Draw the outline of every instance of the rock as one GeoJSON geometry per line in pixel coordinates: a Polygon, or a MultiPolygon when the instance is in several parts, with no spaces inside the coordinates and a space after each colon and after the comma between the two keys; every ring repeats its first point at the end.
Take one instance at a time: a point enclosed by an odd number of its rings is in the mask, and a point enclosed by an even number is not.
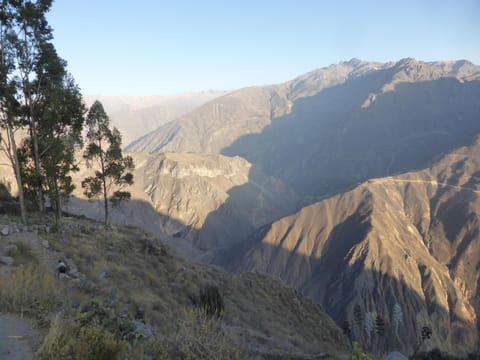
{"type": "Polygon", "coordinates": [[[46,240],[42,240],[42,241],[41,243],[44,248],[48,249],[50,246],[48,241],[46,240]]]}
{"type": "Polygon", "coordinates": [[[9,228],[8,226],[4,226],[1,231],[0,231],[3,236],[5,236],[9,235],[9,228]]]}
{"type": "Polygon", "coordinates": [[[151,326],[148,325],[143,322],[144,321],[138,320],[137,319],[132,321],[136,328],[136,332],[140,334],[145,338],[149,338],[153,336],[153,332],[151,326]]]}
{"type": "Polygon", "coordinates": [[[71,278],[66,274],[62,273],[61,273],[60,272],[59,277],[60,279],[64,279],[67,280],[71,278]]]}
{"type": "Polygon", "coordinates": [[[0,259],[0,263],[2,263],[6,265],[12,265],[14,262],[14,258],[7,256],[1,256],[0,259]]]}

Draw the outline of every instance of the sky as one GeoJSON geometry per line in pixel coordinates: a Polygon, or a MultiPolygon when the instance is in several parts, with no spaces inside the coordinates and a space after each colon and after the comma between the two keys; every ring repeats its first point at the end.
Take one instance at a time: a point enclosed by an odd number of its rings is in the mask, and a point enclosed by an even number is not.
{"type": "Polygon", "coordinates": [[[287,81],[309,71],[353,58],[385,62],[410,57],[425,61],[466,59],[480,65],[480,1],[474,0],[285,0],[55,0],[47,18],[54,31],[54,44],[60,56],[68,61],[68,67],[85,95],[163,95],[206,90],[231,90],[247,86],[273,84],[287,81]]]}

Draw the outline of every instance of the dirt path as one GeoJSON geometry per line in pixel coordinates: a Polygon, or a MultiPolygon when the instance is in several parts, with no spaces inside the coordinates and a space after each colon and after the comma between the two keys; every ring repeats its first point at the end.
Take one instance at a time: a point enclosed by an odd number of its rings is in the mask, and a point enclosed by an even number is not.
{"type": "Polygon", "coordinates": [[[35,353],[35,349],[38,345],[40,337],[33,327],[33,323],[27,319],[23,319],[11,314],[0,314],[0,360],[25,360],[36,359],[35,353]]]}

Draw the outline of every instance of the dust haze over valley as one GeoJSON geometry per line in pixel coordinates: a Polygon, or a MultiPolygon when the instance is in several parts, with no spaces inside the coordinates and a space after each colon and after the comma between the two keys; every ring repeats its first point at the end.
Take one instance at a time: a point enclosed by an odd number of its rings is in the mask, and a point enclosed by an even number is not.
{"type": "MultiPolygon", "coordinates": [[[[188,258],[219,265],[233,272],[256,271],[273,275],[321,305],[337,324],[351,323],[352,337],[370,351],[379,351],[374,332],[367,332],[362,325],[355,325],[354,308],[358,305],[365,316],[383,315],[387,323],[385,348],[412,354],[423,326],[431,327],[434,335],[423,350],[436,348],[457,355],[477,351],[479,342],[480,270],[479,196],[480,192],[480,67],[464,60],[426,62],[408,58],[388,63],[368,62],[355,59],[316,70],[282,84],[240,89],[219,96],[163,125],[126,145],[136,164],[132,200],[113,211],[113,221],[169,235],[169,245],[188,258]],[[394,306],[400,306],[402,319],[394,321],[394,306]]],[[[101,207],[83,200],[78,188],[67,211],[101,219],[101,207]]],[[[83,170],[76,176],[80,182],[83,170]]]]}

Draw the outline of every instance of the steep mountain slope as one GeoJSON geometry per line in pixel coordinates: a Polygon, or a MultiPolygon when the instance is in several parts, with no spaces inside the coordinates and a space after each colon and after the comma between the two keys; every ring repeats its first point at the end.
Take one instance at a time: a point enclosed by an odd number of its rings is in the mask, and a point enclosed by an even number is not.
{"type": "Polygon", "coordinates": [[[418,340],[422,326],[427,325],[433,329],[433,339],[428,345],[459,354],[476,349],[479,342],[478,334],[480,303],[480,136],[470,145],[456,150],[445,156],[429,169],[397,176],[369,180],[348,192],[334,196],[309,206],[262,229],[248,243],[235,250],[237,260],[229,266],[236,271],[258,270],[276,275],[318,301],[338,323],[348,320],[352,324],[355,338],[374,347],[373,333],[366,334],[365,325],[356,326],[354,306],[358,304],[365,320],[367,313],[383,315],[387,323],[387,337],[390,348],[400,348],[410,354],[418,340]],[[393,310],[398,302],[400,310],[393,310]]]}
{"type": "MultiPolygon", "coordinates": [[[[204,260],[212,253],[223,247],[228,247],[256,229],[294,211],[298,199],[295,194],[287,189],[279,180],[253,169],[247,161],[238,157],[231,158],[220,155],[184,154],[167,153],[165,154],[132,154],[136,165],[134,173],[134,185],[128,189],[132,194],[132,200],[112,210],[112,222],[119,224],[134,225],[154,233],[159,231],[176,237],[180,243],[186,240],[205,252],[203,256],[204,260]]],[[[81,171],[73,176],[76,186],[75,197],[67,206],[67,210],[75,214],[82,214],[98,220],[103,219],[103,205],[98,202],[87,202],[82,194],[81,180],[94,171],[83,165],[81,171]]]]}
{"type": "Polygon", "coordinates": [[[298,99],[311,96],[326,88],[345,82],[348,77],[354,78],[384,65],[377,63],[365,63],[355,59],[348,62],[311,72],[287,83],[263,87],[251,87],[232,92],[209,102],[190,114],[186,115],[171,123],[161,127],[134,142],[127,147],[128,151],[146,152],[169,151],[179,152],[218,153],[235,142],[239,138],[246,134],[259,133],[275,119],[289,113],[294,102],[298,99]]]}
{"type": "MultiPolygon", "coordinates": [[[[264,275],[251,273],[234,276],[212,266],[187,262],[173,255],[163,241],[163,236],[151,236],[133,227],[114,227],[107,230],[100,223],[78,218],[65,218],[61,231],[55,232],[52,218],[30,214],[30,226],[21,225],[18,218],[9,214],[0,216],[1,230],[0,255],[0,309],[1,313],[14,312],[38,321],[47,335],[41,350],[44,358],[52,358],[48,352],[57,357],[96,359],[100,358],[157,359],[192,358],[200,358],[265,359],[285,359],[346,358],[348,351],[347,340],[336,325],[318,306],[273,278],[264,275]],[[223,316],[210,318],[202,311],[201,294],[207,287],[215,287],[223,300],[223,316]],[[58,258],[65,260],[69,269],[66,276],[54,277],[54,266],[58,258]],[[117,356],[111,355],[108,351],[119,340],[124,346],[118,348],[124,354],[117,356]],[[94,351],[102,356],[82,356],[75,352],[76,347],[84,354],[94,351]],[[236,349],[240,350],[239,356],[224,356],[236,349]]],[[[8,358],[15,358],[19,354],[12,352],[8,358]]],[[[11,332],[10,336],[23,335],[11,332]]]]}
{"type": "Polygon", "coordinates": [[[243,89],[211,101],[195,111],[158,129],[132,144],[128,149],[134,151],[184,151],[220,153],[230,156],[240,155],[258,168],[283,180],[300,194],[316,197],[341,190],[372,177],[378,177],[423,167],[435,157],[463,144],[467,137],[479,131],[480,97],[480,68],[466,61],[425,63],[411,59],[404,59],[396,63],[379,64],[354,60],[315,71],[281,85],[243,89]]]}
{"type": "Polygon", "coordinates": [[[90,95],[85,96],[86,105],[89,106],[96,100],[101,101],[114,126],[118,127],[123,137],[123,144],[126,145],[132,141],[154,130],[160,126],[181,116],[186,114],[207,102],[215,98],[226,94],[225,91],[213,91],[206,91],[164,96],[114,96],[100,95],[96,96],[90,95]]]}

